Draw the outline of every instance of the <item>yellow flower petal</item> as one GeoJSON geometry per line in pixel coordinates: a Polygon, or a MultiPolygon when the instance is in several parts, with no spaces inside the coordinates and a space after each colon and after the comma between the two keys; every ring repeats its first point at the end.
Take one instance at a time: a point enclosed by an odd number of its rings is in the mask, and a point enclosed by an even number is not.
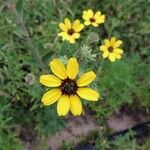
{"type": "Polygon", "coordinates": [[[114,54],[113,53],[109,53],[109,60],[112,62],[114,62],[116,58],[114,54]]]}
{"type": "Polygon", "coordinates": [[[95,22],[92,22],[92,24],[95,28],[96,27],[99,25],[95,22]]]}
{"type": "Polygon", "coordinates": [[[76,19],[78,20],[75,20],[72,27],[75,31],[76,32],[80,32],[84,27],[84,25],[80,23],[80,20],[76,19]]]}
{"type": "Polygon", "coordinates": [[[80,34],[78,33],[74,33],[73,36],[76,40],[77,39],[80,37],[80,34]]]}
{"type": "Polygon", "coordinates": [[[87,10],[87,11],[89,18],[92,18],[94,14],[92,10],[91,9],[87,10]]]}
{"type": "Polygon", "coordinates": [[[72,38],[74,41],[74,37],[71,35],[66,34],[66,36],[65,40],[69,41],[69,43],[72,38]]]}
{"type": "Polygon", "coordinates": [[[121,59],[121,55],[119,54],[114,53],[115,57],[115,58],[120,59],[121,59]]]}
{"type": "Polygon", "coordinates": [[[96,19],[96,23],[100,24],[105,22],[105,15],[102,15],[96,19]]]}
{"type": "Polygon", "coordinates": [[[71,23],[69,19],[67,17],[64,21],[66,28],[69,29],[71,28],[71,23]]]}
{"type": "Polygon", "coordinates": [[[57,59],[53,59],[50,63],[50,67],[53,73],[57,76],[62,79],[66,79],[67,77],[67,75],[65,67],[63,63],[62,63],[57,59]]]}
{"type": "Polygon", "coordinates": [[[75,38],[72,36],[68,36],[67,40],[72,44],[76,43],[75,42],[75,38]]]}
{"type": "Polygon", "coordinates": [[[89,20],[89,17],[87,11],[83,11],[82,19],[83,18],[85,20],[89,20]]]}
{"type": "Polygon", "coordinates": [[[112,38],[111,38],[110,42],[112,46],[115,44],[116,40],[116,38],[114,37],[112,38]]]}
{"type": "Polygon", "coordinates": [[[101,13],[100,11],[97,11],[94,16],[93,18],[98,19],[100,17],[101,13]]]}
{"type": "Polygon", "coordinates": [[[79,70],[79,66],[76,58],[70,58],[67,64],[67,74],[70,79],[75,79],[76,75],[77,75],[79,70]]]}
{"type": "Polygon", "coordinates": [[[103,52],[108,51],[107,47],[105,45],[101,45],[103,46],[100,46],[100,51],[105,51],[103,52]]]}
{"type": "Polygon", "coordinates": [[[70,109],[72,113],[74,116],[81,115],[82,111],[82,104],[80,98],[76,95],[71,95],[70,98],[70,109]]]}
{"type": "Polygon", "coordinates": [[[62,93],[60,89],[55,89],[51,90],[45,93],[43,96],[41,101],[42,101],[44,105],[50,105],[56,102],[60,97],[62,93]]]}
{"type": "Polygon", "coordinates": [[[75,28],[77,29],[74,31],[79,32],[82,30],[83,30],[84,26],[85,25],[81,24],[77,27],[79,28],[75,28]]]}
{"type": "Polygon", "coordinates": [[[60,29],[64,31],[67,31],[67,29],[64,23],[60,23],[59,26],[60,29]]]}
{"type": "Polygon", "coordinates": [[[84,24],[87,25],[87,26],[91,24],[91,22],[89,21],[85,21],[84,24]]]}
{"type": "Polygon", "coordinates": [[[76,32],[79,32],[84,29],[84,24],[80,24],[78,28],[77,27],[76,32]]]}
{"type": "Polygon", "coordinates": [[[102,56],[104,59],[108,57],[109,56],[109,52],[107,51],[105,51],[102,55],[102,56]]]}
{"type": "Polygon", "coordinates": [[[80,24],[80,20],[76,19],[73,23],[72,27],[75,31],[77,29],[80,24]]]}
{"type": "Polygon", "coordinates": [[[117,49],[114,49],[114,53],[121,54],[123,54],[123,50],[119,48],[115,48],[117,49]]]}
{"type": "Polygon", "coordinates": [[[67,35],[68,37],[67,32],[61,32],[57,34],[59,35],[57,36],[61,36],[63,39],[67,39],[67,35]]]}
{"type": "Polygon", "coordinates": [[[110,42],[109,39],[105,39],[107,40],[104,40],[105,46],[108,47],[110,46],[110,42]]]}
{"type": "Polygon", "coordinates": [[[88,20],[93,17],[93,11],[90,9],[86,11],[83,11],[83,13],[82,17],[84,20],[88,20]]]}
{"type": "Polygon", "coordinates": [[[119,46],[123,43],[122,42],[121,40],[117,40],[114,44],[114,48],[120,47],[119,46]]]}
{"type": "Polygon", "coordinates": [[[90,71],[84,74],[78,79],[77,84],[79,87],[86,86],[90,84],[96,77],[96,74],[92,71],[90,71]]]}
{"type": "Polygon", "coordinates": [[[99,93],[96,91],[90,88],[78,88],[77,93],[81,98],[91,101],[98,101],[99,97],[99,93]]]}
{"type": "Polygon", "coordinates": [[[59,116],[65,116],[68,112],[70,108],[70,100],[68,95],[62,95],[58,101],[57,108],[57,112],[59,116]]]}
{"type": "Polygon", "coordinates": [[[41,84],[42,84],[49,87],[57,87],[61,85],[61,80],[57,77],[53,75],[41,75],[39,80],[41,84]]]}

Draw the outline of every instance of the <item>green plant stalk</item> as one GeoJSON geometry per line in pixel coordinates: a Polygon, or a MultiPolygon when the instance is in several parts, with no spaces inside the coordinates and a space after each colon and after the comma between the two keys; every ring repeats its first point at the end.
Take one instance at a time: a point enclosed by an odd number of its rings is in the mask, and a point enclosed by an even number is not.
{"type": "MultiPolygon", "coordinates": [[[[26,40],[31,49],[33,56],[39,64],[41,69],[42,69],[43,72],[45,70],[45,66],[42,60],[38,51],[37,46],[36,49],[31,38],[30,37],[28,32],[25,26],[25,23],[24,22],[19,15],[16,9],[16,7],[12,7],[14,8],[12,9],[15,15],[17,20],[19,23],[21,27],[25,37],[26,37],[26,40]]],[[[11,4],[9,4],[13,6],[15,5],[11,4]]]]}

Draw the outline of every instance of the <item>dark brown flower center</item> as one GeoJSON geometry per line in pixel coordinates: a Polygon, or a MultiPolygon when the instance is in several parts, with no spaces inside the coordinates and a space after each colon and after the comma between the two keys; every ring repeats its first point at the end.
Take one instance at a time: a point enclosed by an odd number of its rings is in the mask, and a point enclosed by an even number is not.
{"type": "Polygon", "coordinates": [[[113,52],[113,47],[111,46],[107,48],[109,49],[108,50],[110,53],[113,52]]]}
{"type": "Polygon", "coordinates": [[[62,94],[68,95],[75,94],[76,94],[77,89],[78,87],[75,80],[72,80],[68,78],[64,80],[63,81],[60,87],[61,88],[62,94]]]}
{"type": "Polygon", "coordinates": [[[90,18],[90,22],[95,22],[95,19],[94,18],[90,18]]]}
{"type": "Polygon", "coordinates": [[[73,35],[75,33],[74,29],[70,28],[72,29],[68,29],[67,33],[70,35],[73,35]]]}

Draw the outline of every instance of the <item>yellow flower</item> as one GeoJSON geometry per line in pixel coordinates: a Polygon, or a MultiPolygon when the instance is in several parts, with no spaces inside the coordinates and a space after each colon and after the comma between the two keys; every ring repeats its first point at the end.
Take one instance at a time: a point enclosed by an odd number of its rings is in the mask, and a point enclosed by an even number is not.
{"type": "Polygon", "coordinates": [[[48,87],[55,87],[55,88],[48,91],[44,94],[41,101],[42,101],[44,105],[50,105],[58,101],[57,106],[57,112],[59,116],[66,116],[69,111],[70,110],[73,115],[78,116],[76,115],[81,115],[82,111],[82,106],[80,98],[82,98],[91,101],[98,101],[99,99],[99,94],[95,90],[85,86],[89,85],[96,77],[95,73],[92,71],[90,71],[82,75],[81,76],[77,81],[75,79],[77,75],[79,70],[79,66],[77,61],[76,58],[70,58],[67,63],[66,68],[63,63],[57,59],[53,59],[50,63],[50,67],[54,75],[41,75],[40,78],[40,83],[48,87]]]}
{"type": "Polygon", "coordinates": [[[112,37],[114,38],[109,39],[111,40],[108,39],[104,40],[104,45],[100,46],[100,51],[104,52],[103,53],[102,56],[104,59],[108,57],[111,62],[113,62],[117,59],[121,59],[121,55],[123,54],[123,50],[120,48],[119,47],[122,43],[122,41],[120,40],[116,40],[116,38],[112,37]]]}
{"type": "Polygon", "coordinates": [[[78,39],[80,36],[79,32],[84,28],[84,26],[81,22],[80,24],[80,20],[76,19],[78,20],[75,20],[72,24],[68,18],[67,17],[64,21],[64,23],[60,23],[59,26],[59,28],[63,31],[59,33],[58,32],[58,36],[61,36],[63,40],[66,40],[70,42],[71,43],[75,43],[75,39],[78,39]]]}
{"type": "Polygon", "coordinates": [[[84,20],[84,24],[88,26],[88,25],[92,25],[96,27],[100,24],[104,23],[105,21],[105,15],[102,15],[100,11],[97,11],[94,15],[94,13],[90,8],[89,10],[83,11],[83,13],[82,17],[84,20]]]}

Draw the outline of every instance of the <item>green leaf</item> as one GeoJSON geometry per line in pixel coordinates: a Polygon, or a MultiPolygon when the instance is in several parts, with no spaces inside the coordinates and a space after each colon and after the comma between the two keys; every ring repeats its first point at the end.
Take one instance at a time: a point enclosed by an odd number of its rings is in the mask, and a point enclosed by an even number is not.
{"type": "Polygon", "coordinates": [[[23,17],[23,6],[24,0],[18,0],[17,4],[16,5],[17,12],[18,12],[21,17],[23,17]]]}

